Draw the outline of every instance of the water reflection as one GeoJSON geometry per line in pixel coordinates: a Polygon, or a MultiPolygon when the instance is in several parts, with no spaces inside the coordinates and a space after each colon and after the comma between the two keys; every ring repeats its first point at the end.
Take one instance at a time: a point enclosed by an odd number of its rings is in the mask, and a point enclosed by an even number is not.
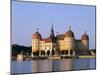
{"type": "Polygon", "coordinates": [[[71,70],[72,68],[72,59],[69,59],[65,60],[67,59],[63,59],[61,60],[39,60],[31,61],[32,63],[32,72],[53,72],[58,71],[71,70]],[[60,62],[59,63],[59,61],[60,61],[60,62]]]}
{"type": "Polygon", "coordinates": [[[62,61],[61,59],[60,66],[60,70],[63,71],[68,70],[72,70],[72,67],[73,63],[72,65],[73,59],[66,59],[68,60],[64,59],[62,61]]]}
{"type": "Polygon", "coordinates": [[[31,69],[31,62],[25,61],[26,62],[13,61],[11,63],[11,73],[31,73],[32,72],[31,69]]]}
{"type": "Polygon", "coordinates": [[[51,72],[60,71],[75,70],[91,69],[95,69],[96,65],[95,67],[95,61],[96,63],[95,58],[91,58],[89,59],[67,59],[53,60],[39,60],[25,61],[20,62],[16,61],[12,61],[11,64],[11,73],[31,73],[34,72],[32,73],[39,72],[51,72]]]}
{"type": "Polygon", "coordinates": [[[91,60],[87,59],[74,59],[73,62],[74,66],[73,64],[73,69],[75,70],[88,69],[89,69],[89,66],[90,62],[89,61],[91,60]]]}
{"type": "Polygon", "coordinates": [[[92,58],[90,59],[89,60],[89,68],[92,69],[96,69],[96,59],[92,58]]]}
{"type": "Polygon", "coordinates": [[[55,72],[56,71],[60,71],[60,62],[59,61],[61,60],[53,60],[52,63],[52,71],[55,72]]]}
{"type": "Polygon", "coordinates": [[[52,71],[52,61],[50,60],[36,60],[34,61],[35,60],[31,61],[32,63],[32,72],[47,72],[52,71]]]}

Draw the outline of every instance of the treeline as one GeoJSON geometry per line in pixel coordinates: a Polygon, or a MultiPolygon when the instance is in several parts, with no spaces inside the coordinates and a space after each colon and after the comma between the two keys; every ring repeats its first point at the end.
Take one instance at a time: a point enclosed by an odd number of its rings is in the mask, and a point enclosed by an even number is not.
{"type": "Polygon", "coordinates": [[[31,46],[29,47],[19,45],[15,44],[11,46],[13,47],[12,48],[11,52],[12,56],[18,56],[16,55],[22,52],[24,53],[22,54],[26,54],[30,55],[31,51],[31,46]]]}
{"type": "Polygon", "coordinates": [[[96,49],[90,49],[90,51],[94,51],[92,52],[96,53],[96,49]]]}

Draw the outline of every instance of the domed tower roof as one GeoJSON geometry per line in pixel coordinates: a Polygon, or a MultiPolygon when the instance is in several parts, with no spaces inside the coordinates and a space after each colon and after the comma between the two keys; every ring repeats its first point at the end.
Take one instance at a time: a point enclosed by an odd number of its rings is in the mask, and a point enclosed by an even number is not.
{"type": "Polygon", "coordinates": [[[71,26],[69,26],[69,30],[65,33],[65,37],[73,37],[74,39],[74,34],[71,30],[71,26]]]}
{"type": "Polygon", "coordinates": [[[89,40],[89,37],[85,31],[81,38],[81,40],[89,40]]]}
{"type": "Polygon", "coordinates": [[[38,31],[38,27],[37,30],[32,36],[32,39],[40,39],[41,40],[42,39],[41,35],[38,31]]]}

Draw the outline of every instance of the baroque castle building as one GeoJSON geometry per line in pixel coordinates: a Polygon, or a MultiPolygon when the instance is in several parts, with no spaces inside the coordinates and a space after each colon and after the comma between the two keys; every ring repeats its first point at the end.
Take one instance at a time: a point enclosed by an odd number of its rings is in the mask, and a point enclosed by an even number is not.
{"type": "Polygon", "coordinates": [[[63,52],[63,54],[65,50],[65,52],[68,56],[73,55],[79,55],[82,51],[83,55],[85,51],[86,52],[89,51],[89,37],[85,31],[83,35],[82,33],[81,39],[77,39],[79,40],[75,39],[75,37],[74,33],[71,29],[71,27],[70,25],[68,31],[67,31],[63,34],[57,34],[55,37],[54,33],[53,24],[51,28],[50,35],[46,38],[42,38],[41,34],[39,32],[37,28],[37,30],[32,36],[32,53],[38,51],[43,51],[47,52],[48,49],[51,53],[52,50],[56,51],[54,52],[59,54],[59,52],[63,52]]]}

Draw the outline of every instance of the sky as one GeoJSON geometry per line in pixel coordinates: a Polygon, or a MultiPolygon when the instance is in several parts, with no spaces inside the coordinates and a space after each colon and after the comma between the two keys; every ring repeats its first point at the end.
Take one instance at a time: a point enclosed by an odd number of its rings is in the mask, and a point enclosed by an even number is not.
{"type": "Polygon", "coordinates": [[[95,17],[95,6],[80,5],[64,4],[45,3],[28,2],[24,2],[12,1],[12,44],[17,44],[27,46],[31,46],[32,38],[32,33],[33,35],[36,31],[36,28],[40,29],[38,30],[42,36],[42,38],[45,38],[49,36],[50,35],[51,25],[52,23],[53,25],[55,36],[57,31],[59,35],[60,34],[64,34],[67,30],[68,32],[68,27],[71,26],[71,30],[74,32],[75,38],[76,39],[80,39],[82,35],[82,33],[83,35],[85,30],[89,36],[89,47],[90,49],[94,49],[95,47],[95,28],[96,24],[95,17]]]}

